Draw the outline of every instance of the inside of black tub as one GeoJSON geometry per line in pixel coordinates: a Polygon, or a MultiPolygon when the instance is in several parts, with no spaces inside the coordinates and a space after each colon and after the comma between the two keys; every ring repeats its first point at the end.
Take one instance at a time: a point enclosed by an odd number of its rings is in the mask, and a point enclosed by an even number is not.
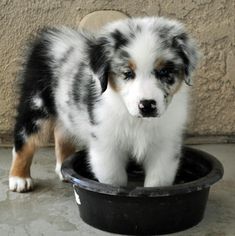
{"type": "MultiPolygon", "coordinates": [[[[211,171],[213,167],[213,163],[209,160],[207,155],[205,156],[203,152],[198,151],[193,151],[189,148],[184,148],[182,153],[179,170],[178,170],[174,185],[186,183],[195,181],[208,175],[211,171]]],[[[128,186],[133,187],[137,186],[142,187],[144,182],[145,175],[142,166],[138,164],[131,158],[127,167],[128,179],[128,186]]],[[[97,181],[97,180],[94,176],[90,170],[88,162],[87,157],[86,151],[79,152],[79,157],[73,159],[72,167],[75,172],[79,175],[90,180],[97,181]]]]}

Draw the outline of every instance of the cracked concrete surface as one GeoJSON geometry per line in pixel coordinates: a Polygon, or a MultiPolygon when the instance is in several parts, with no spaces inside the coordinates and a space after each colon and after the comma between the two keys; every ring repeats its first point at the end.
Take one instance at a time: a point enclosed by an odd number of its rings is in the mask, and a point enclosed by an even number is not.
{"type": "MultiPolygon", "coordinates": [[[[72,187],[70,184],[60,182],[54,172],[55,159],[53,150],[48,148],[42,148],[35,156],[32,167],[32,175],[36,183],[36,187],[34,191],[30,193],[20,194],[8,191],[8,173],[11,161],[11,150],[2,148],[0,151],[0,158],[1,162],[0,167],[0,236],[49,235],[67,235],[71,236],[75,235],[84,236],[92,235],[103,236],[114,235],[93,228],[82,222],[79,216],[78,208],[75,203],[72,187]]],[[[235,150],[235,144],[225,145],[199,145],[194,147],[208,152],[215,156],[223,163],[225,171],[224,178],[218,183],[212,187],[210,193],[205,215],[204,220],[196,226],[188,230],[170,235],[175,236],[235,236],[235,226],[234,222],[235,216],[235,171],[234,173],[235,160],[234,156],[235,150]]]]}

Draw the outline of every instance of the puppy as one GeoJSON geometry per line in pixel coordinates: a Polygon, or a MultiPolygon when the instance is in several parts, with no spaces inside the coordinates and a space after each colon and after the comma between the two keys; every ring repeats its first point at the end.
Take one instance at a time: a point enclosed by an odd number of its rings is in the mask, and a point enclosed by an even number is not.
{"type": "Polygon", "coordinates": [[[89,153],[89,161],[91,169],[100,182],[117,186],[126,186],[127,180],[126,165],[130,156],[143,165],[145,172],[145,187],[167,186],[173,183],[180,160],[182,136],[187,116],[188,92],[187,86],[191,83],[191,75],[196,65],[197,59],[197,48],[186,32],[181,23],[163,18],[151,17],[129,19],[112,23],[108,25],[98,34],[64,28],[52,28],[41,31],[33,43],[24,64],[22,75],[21,95],[19,103],[14,133],[13,159],[9,179],[9,187],[11,191],[23,192],[33,189],[33,184],[30,173],[30,167],[34,153],[39,144],[54,130],[56,158],[57,158],[56,171],[62,179],[60,171],[62,162],[77,149],[87,148],[89,153]]]}

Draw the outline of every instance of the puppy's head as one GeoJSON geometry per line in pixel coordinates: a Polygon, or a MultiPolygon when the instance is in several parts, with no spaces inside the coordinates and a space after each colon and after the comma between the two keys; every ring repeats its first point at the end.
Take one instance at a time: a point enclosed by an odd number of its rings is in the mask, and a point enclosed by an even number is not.
{"type": "Polygon", "coordinates": [[[139,18],[135,19],[130,19],[113,23],[107,26],[102,37],[98,38],[91,64],[95,73],[99,74],[103,93],[108,83],[112,89],[120,95],[127,109],[132,116],[141,117],[158,117],[162,115],[171,101],[176,93],[180,90],[182,83],[191,84],[191,74],[196,65],[197,59],[197,51],[195,45],[189,37],[180,23],[162,18],[139,18]]]}

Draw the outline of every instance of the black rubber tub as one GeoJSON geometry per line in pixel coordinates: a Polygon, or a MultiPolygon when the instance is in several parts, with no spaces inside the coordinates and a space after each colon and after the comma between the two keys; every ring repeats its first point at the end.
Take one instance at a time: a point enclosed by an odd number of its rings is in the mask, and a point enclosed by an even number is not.
{"type": "Polygon", "coordinates": [[[62,166],[62,173],[66,180],[72,183],[74,188],[75,198],[79,208],[81,218],[90,225],[103,230],[115,233],[130,235],[155,235],[171,233],[187,229],[197,224],[202,220],[209,194],[210,186],[223,177],[223,168],[220,162],[214,157],[202,151],[187,147],[183,147],[181,167],[178,172],[176,180],[174,185],[169,187],[143,188],[144,173],[140,167],[131,161],[128,167],[129,185],[126,187],[115,187],[100,183],[93,177],[88,168],[85,151],[78,152],[73,155],[64,162],[62,166]]]}

